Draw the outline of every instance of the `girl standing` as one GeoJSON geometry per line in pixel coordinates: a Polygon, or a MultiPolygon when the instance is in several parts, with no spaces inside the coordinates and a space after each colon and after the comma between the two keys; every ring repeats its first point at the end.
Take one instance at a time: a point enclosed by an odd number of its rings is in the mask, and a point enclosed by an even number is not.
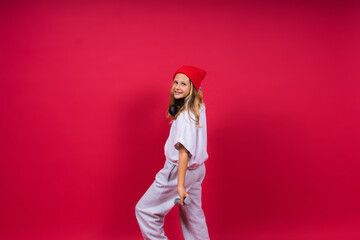
{"type": "Polygon", "coordinates": [[[185,239],[209,239],[208,231],[203,211],[201,207],[201,184],[205,176],[205,166],[204,161],[208,160],[207,145],[207,134],[205,106],[203,100],[203,96],[200,85],[206,74],[205,70],[190,66],[183,66],[175,72],[172,87],[170,91],[169,114],[172,123],[169,136],[165,144],[164,149],[166,159],[164,167],[156,174],[155,180],[137,204],[135,209],[136,217],[144,239],[167,239],[164,233],[163,225],[165,216],[174,206],[174,198],[180,197],[179,209],[179,213],[182,232],[185,239]],[[190,198],[191,203],[186,205],[184,201],[185,198],[190,198]]]}

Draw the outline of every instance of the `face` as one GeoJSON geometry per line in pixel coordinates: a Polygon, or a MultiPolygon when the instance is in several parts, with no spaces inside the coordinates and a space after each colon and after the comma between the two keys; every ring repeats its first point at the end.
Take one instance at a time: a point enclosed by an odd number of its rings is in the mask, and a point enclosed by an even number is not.
{"type": "Polygon", "coordinates": [[[189,94],[190,90],[190,80],[185,74],[179,73],[175,75],[171,91],[172,91],[173,94],[175,99],[185,98],[189,94]]]}

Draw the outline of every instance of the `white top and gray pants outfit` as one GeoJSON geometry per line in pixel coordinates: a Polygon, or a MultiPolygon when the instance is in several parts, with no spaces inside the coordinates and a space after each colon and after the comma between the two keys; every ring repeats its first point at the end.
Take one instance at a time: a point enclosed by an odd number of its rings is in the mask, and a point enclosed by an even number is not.
{"type": "MultiPolygon", "coordinates": [[[[175,121],[172,123],[169,136],[164,147],[166,159],[164,167],[156,174],[155,180],[136,205],[136,217],[144,239],[154,240],[167,239],[164,233],[163,224],[164,226],[164,218],[169,211],[174,207],[174,199],[178,197],[177,190],[178,165],[179,155],[178,148],[180,142],[189,152],[188,167],[185,178],[185,189],[191,200],[191,204],[182,206],[179,206],[179,212],[181,227],[185,240],[198,240],[209,239],[208,231],[203,211],[201,207],[201,184],[205,176],[205,166],[204,161],[208,159],[207,146],[207,131],[205,105],[201,106],[199,124],[201,128],[197,127],[194,120],[191,119],[186,111],[181,112],[175,121]]],[[[195,119],[194,114],[190,111],[192,118],[195,119]]]]}

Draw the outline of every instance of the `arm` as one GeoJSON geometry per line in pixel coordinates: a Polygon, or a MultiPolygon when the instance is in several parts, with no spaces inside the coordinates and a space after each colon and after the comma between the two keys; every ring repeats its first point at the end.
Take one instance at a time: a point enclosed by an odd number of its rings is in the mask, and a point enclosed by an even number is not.
{"type": "Polygon", "coordinates": [[[187,199],[189,196],[185,190],[184,186],[185,180],[185,176],[187,168],[188,160],[188,152],[186,148],[181,144],[180,143],[179,149],[179,153],[178,172],[178,178],[177,191],[179,195],[180,199],[180,205],[184,205],[183,201],[185,196],[187,199]]]}

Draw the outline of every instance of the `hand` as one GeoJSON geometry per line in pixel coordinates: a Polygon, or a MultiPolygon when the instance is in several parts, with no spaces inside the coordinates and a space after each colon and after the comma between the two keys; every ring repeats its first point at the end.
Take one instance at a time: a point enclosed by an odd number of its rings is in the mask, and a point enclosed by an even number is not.
{"type": "Polygon", "coordinates": [[[179,194],[180,200],[179,205],[183,205],[182,206],[184,205],[184,198],[189,198],[189,196],[185,190],[185,188],[183,187],[178,187],[177,190],[178,196],[179,194]]]}

